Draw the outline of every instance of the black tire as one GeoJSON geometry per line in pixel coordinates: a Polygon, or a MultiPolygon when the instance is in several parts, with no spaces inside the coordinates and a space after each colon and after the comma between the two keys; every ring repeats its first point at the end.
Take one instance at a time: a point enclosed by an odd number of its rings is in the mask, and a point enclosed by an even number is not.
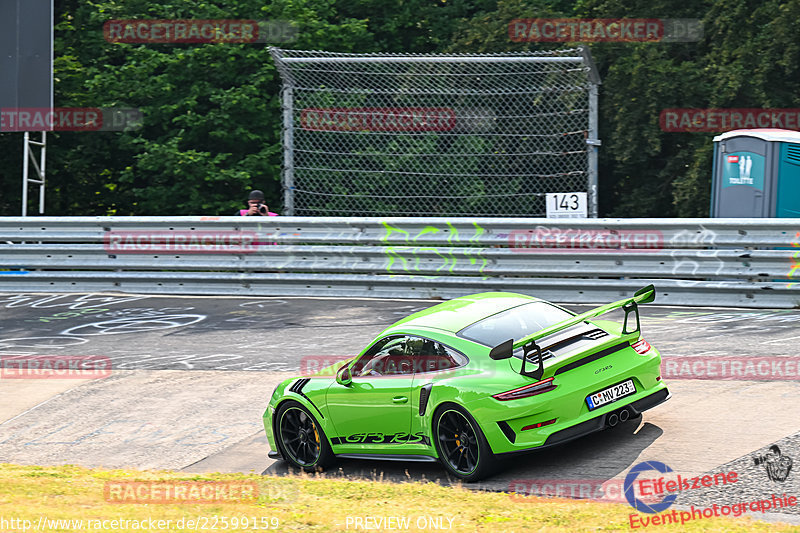
{"type": "Polygon", "coordinates": [[[322,471],[334,461],[334,456],[327,438],[319,424],[307,408],[295,401],[288,401],[281,404],[276,412],[275,437],[280,452],[284,459],[299,468],[309,472],[322,471]]]}
{"type": "Polygon", "coordinates": [[[467,482],[473,482],[484,478],[492,473],[495,462],[495,458],[482,431],[473,417],[462,407],[452,404],[447,404],[437,409],[432,420],[433,439],[440,462],[451,474],[467,482]]]}

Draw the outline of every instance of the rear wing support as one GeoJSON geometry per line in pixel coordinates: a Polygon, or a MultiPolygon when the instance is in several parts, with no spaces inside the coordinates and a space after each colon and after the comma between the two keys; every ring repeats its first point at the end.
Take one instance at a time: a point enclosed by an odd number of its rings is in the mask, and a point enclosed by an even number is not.
{"type": "Polygon", "coordinates": [[[522,365],[520,371],[521,375],[533,378],[537,381],[541,380],[544,370],[542,352],[538,344],[533,340],[523,346],[523,352],[522,365]],[[530,372],[526,371],[526,363],[530,354],[535,350],[536,352],[536,360],[538,364],[538,367],[530,372]]]}
{"type": "Polygon", "coordinates": [[[634,301],[630,301],[630,302],[622,306],[622,308],[625,313],[622,332],[626,335],[641,331],[640,330],[640,318],[638,308],[638,304],[634,301]],[[629,318],[632,311],[635,316],[636,326],[635,330],[628,330],[629,318]]]}

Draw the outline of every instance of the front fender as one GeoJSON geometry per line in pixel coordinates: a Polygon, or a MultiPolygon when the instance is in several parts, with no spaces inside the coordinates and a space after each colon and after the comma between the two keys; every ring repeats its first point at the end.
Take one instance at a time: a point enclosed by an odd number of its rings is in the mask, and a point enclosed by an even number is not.
{"type": "Polygon", "coordinates": [[[275,414],[281,405],[288,401],[296,401],[305,407],[313,416],[323,430],[330,444],[329,436],[333,430],[324,402],[326,390],[334,380],[327,378],[321,379],[301,378],[290,378],[280,383],[273,392],[267,408],[263,415],[263,423],[268,442],[271,450],[279,452],[275,439],[276,425],[275,414]]]}

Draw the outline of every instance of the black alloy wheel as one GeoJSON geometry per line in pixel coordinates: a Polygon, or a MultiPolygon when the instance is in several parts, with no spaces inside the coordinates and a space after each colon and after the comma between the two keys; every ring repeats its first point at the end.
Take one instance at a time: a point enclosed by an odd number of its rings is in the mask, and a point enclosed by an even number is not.
{"type": "Polygon", "coordinates": [[[434,417],[434,438],[440,460],[447,469],[456,476],[466,481],[476,481],[486,476],[493,461],[493,456],[486,440],[475,420],[463,409],[455,407],[448,407],[438,411],[434,417]]]}
{"type": "Polygon", "coordinates": [[[316,421],[306,408],[300,404],[292,401],[282,404],[276,413],[277,421],[276,439],[283,457],[296,466],[308,471],[312,471],[323,468],[328,464],[333,457],[332,452],[323,431],[316,421]]]}

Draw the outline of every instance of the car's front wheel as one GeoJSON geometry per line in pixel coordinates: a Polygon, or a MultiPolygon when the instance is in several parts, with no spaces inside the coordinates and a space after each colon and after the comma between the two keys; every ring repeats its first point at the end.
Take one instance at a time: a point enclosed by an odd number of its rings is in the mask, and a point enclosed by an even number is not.
{"type": "Polygon", "coordinates": [[[334,457],[324,432],[312,415],[302,404],[294,401],[289,401],[281,404],[276,413],[276,440],[280,451],[283,457],[295,466],[307,471],[314,471],[325,468],[333,461],[334,457]]]}
{"type": "Polygon", "coordinates": [[[486,439],[474,418],[463,408],[453,405],[449,405],[438,408],[433,418],[433,435],[436,448],[440,461],[447,470],[455,476],[468,482],[478,481],[490,474],[494,463],[494,457],[486,439]]]}

